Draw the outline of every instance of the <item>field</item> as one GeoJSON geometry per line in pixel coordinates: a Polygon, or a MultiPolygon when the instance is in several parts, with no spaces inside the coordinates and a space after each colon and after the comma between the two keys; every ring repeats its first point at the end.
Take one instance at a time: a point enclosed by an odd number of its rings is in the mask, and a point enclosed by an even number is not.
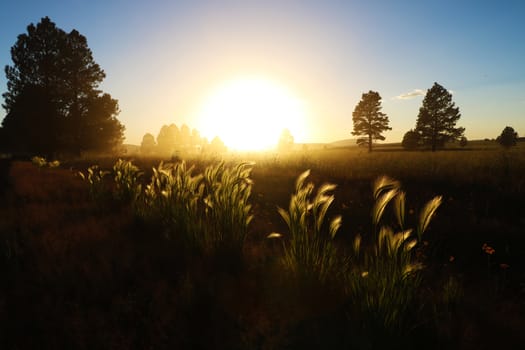
{"type": "Polygon", "coordinates": [[[396,348],[455,349],[522,349],[525,339],[525,151],[523,143],[508,152],[481,141],[466,148],[431,152],[409,152],[385,146],[370,154],[356,148],[318,149],[288,154],[240,154],[202,157],[190,156],[173,166],[159,166],[161,159],[127,159],[114,168],[117,158],[64,160],[56,169],[26,161],[1,159],[0,269],[2,276],[0,294],[0,341],[5,349],[51,348],[56,349],[148,349],[359,349],[396,348]],[[297,178],[309,169],[303,184],[296,185],[297,178]],[[336,184],[335,188],[321,186],[325,183],[336,184]]]}

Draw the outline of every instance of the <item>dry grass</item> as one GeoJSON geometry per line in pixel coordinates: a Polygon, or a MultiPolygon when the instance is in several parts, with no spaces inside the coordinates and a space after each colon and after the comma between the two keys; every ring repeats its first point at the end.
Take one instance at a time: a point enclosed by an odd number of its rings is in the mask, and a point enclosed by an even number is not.
{"type": "MultiPolygon", "coordinates": [[[[347,291],[321,284],[304,290],[282,270],[281,259],[285,252],[281,243],[265,239],[270,232],[288,233],[288,227],[279,215],[277,207],[287,208],[298,174],[311,168],[310,180],[315,184],[327,182],[338,184],[326,212],[327,219],[342,214],[342,225],[333,242],[340,255],[351,249],[357,234],[361,234],[363,251],[374,248],[374,230],[388,223],[394,231],[382,230],[382,249],[398,241],[393,232],[420,227],[429,231],[420,237],[418,245],[407,251],[407,267],[417,261],[426,265],[415,280],[401,288],[394,283],[392,289],[401,299],[406,296],[409,307],[399,325],[406,331],[405,348],[481,348],[497,345],[502,348],[519,348],[524,340],[520,330],[524,327],[522,293],[525,248],[522,196],[525,159],[518,149],[504,154],[500,150],[426,153],[414,152],[378,152],[370,155],[354,150],[314,150],[307,154],[238,156],[224,160],[226,168],[241,160],[255,161],[250,177],[253,182],[249,199],[254,217],[243,241],[243,268],[235,269],[222,265],[212,255],[189,255],[184,246],[156,231],[160,227],[137,217],[135,207],[124,200],[109,199],[102,209],[90,197],[88,187],[77,174],[93,164],[66,162],[58,169],[38,168],[28,162],[13,162],[9,172],[9,186],[4,194],[0,220],[2,288],[0,292],[0,340],[8,348],[220,348],[229,349],[360,348],[371,344],[351,341],[369,311],[349,302],[347,291]],[[390,196],[390,204],[377,207],[374,226],[371,213],[374,203],[371,183],[376,177],[384,174],[397,178],[406,192],[398,190],[390,196]],[[420,220],[427,199],[442,194],[443,202],[432,221],[420,220]],[[496,249],[488,267],[485,254],[480,248],[485,242],[496,249]],[[511,266],[504,271],[499,265],[504,263],[511,266]]],[[[377,287],[390,264],[380,268],[368,261],[369,285],[355,286],[355,291],[388,289],[377,287]]],[[[140,182],[146,187],[159,160],[139,160],[134,162],[145,172],[140,182]]],[[[217,165],[219,160],[186,159],[198,175],[210,164],[217,165]]],[[[115,159],[98,162],[102,169],[111,171],[115,159]]],[[[380,332],[360,329],[359,334],[377,336],[380,332]]],[[[364,259],[354,271],[362,278],[364,259]]],[[[108,176],[108,191],[114,191],[113,177],[108,176]]],[[[377,327],[373,318],[368,318],[370,326],[377,327]]],[[[326,235],[329,225],[321,225],[326,235]]]]}

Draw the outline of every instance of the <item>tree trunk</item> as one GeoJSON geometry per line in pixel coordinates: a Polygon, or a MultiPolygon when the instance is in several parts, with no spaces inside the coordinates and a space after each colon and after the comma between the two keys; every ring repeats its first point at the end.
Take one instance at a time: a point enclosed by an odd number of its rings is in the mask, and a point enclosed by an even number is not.
{"type": "Polygon", "coordinates": [[[370,133],[369,138],[368,147],[368,151],[369,153],[372,152],[372,136],[370,133]]]}

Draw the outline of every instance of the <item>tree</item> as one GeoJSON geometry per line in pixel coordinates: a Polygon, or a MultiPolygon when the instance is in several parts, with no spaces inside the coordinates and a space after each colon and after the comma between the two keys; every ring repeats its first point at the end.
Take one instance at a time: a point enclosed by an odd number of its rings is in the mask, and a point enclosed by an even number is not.
{"type": "Polygon", "coordinates": [[[16,43],[11,49],[12,66],[6,66],[7,92],[3,94],[6,116],[2,123],[10,150],[41,153],[70,152],[78,153],[85,150],[97,150],[113,148],[122,143],[124,127],[116,118],[119,112],[118,102],[98,89],[106,74],[94,60],[85,37],[75,30],[68,33],[59,28],[46,16],[37,25],[31,24],[27,27],[27,33],[19,35],[16,43]]]}
{"type": "Polygon", "coordinates": [[[191,131],[189,127],[185,124],[183,124],[180,129],[180,144],[184,147],[182,148],[186,148],[190,145],[191,141],[191,131]]]}
{"type": "Polygon", "coordinates": [[[176,139],[178,132],[178,128],[173,124],[169,125],[171,126],[163,125],[161,128],[157,137],[157,145],[159,152],[163,154],[168,154],[170,155],[175,151],[176,139]]]}
{"type": "Polygon", "coordinates": [[[496,141],[502,146],[507,149],[511,147],[516,145],[518,137],[518,133],[511,127],[510,126],[506,126],[503,130],[501,134],[497,137],[496,141]]]}
{"type": "Polygon", "coordinates": [[[31,153],[52,154],[60,145],[60,141],[59,117],[56,111],[57,107],[53,101],[48,91],[41,87],[35,86],[26,86],[19,94],[11,105],[8,113],[2,123],[5,137],[5,145],[7,149],[18,152],[27,153],[31,153]]]}
{"type": "Polygon", "coordinates": [[[417,132],[413,130],[408,130],[405,134],[402,141],[402,147],[406,149],[415,149],[419,147],[420,143],[420,136],[417,132]]]}
{"type": "Polygon", "coordinates": [[[201,151],[203,144],[203,140],[198,130],[194,128],[191,132],[190,147],[191,145],[192,150],[196,151],[197,150],[201,151]]]}
{"type": "Polygon", "coordinates": [[[155,149],[156,145],[154,136],[150,133],[146,133],[143,137],[140,148],[141,153],[145,155],[148,155],[153,153],[155,149]]]}
{"type": "Polygon", "coordinates": [[[285,128],[282,132],[279,139],[278,146],[278,150],[286,152],[291,150],[293,148],[294,142],[294,138],[291,133],[289,129],[285,128]]]}
{"type": "Polygon", "coordinates": [[[380,134],[387,130],[392,130],[389,126],[389,120],[386,114],[381,112],[381,98],[378,92],[370,91],[367,93],[363,93],[361,99],[353,111],[353,127],[352,135],[362,135],[367,136],[358,139],[357,143],[360,145],[364,145],[368,146],[368,151],[372,152],[372,145],[374,140],[383,140],[386,138],[380,134]]]}
{"type": "Polygon", "coordinates": [[[227,151],[227,148],[222,140],[217,136],[213,138],[209,146],[210,150],[215,153],[223,153],[227,151]]]}
{"type": "Polygon", "coordinates": [[[465,129],[461,127],[456,128],[455,126],[461,115],[458,107],[455,107],[451,93],[438,83],[434,83],[431,89],[427,91],[418,115],[415,131],[419,133],[423,144],[431,147],[433,151],[444,146],[447,141],[455,141],[462,137],[465,129]]]}

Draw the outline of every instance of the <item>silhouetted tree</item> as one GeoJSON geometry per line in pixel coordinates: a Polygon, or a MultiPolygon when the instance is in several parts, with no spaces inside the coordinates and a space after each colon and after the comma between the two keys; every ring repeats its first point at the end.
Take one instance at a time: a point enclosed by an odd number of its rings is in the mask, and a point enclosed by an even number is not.
{"type": "Polygon", "coordinates": [[[141,153],[145,155],[149,155],[153,153],[155,150],[156,145],[154,136],[150,133],[146,133],[143,137],[140,148],[141,153]]]}
{"type": "Polygon", "coordinates": [[[27,27],[27,34],[19,35],[16,43],[11,49],[12,66],[6,66],[7,92],[3,94],[4,102],[3,106],[7,113],[3,125],[8,136],[9,147],[14,150],[29,152],[50,153],[59,151],[80,152],[84,150],[107,149],[122,144],[124,127],[115,117],[119,112],[117,101],[98,90],[99,85],[105,77],[104,71],[95,63],[85,37],[75,30],[67,33],[58,27],[46,16],[37,25],[31,24],[27,27]]]}
{"type": "Polygon", "coordinates": [[[419,147],[420,143],[420,136],[417,132],[413,130],[408,130],[405,134],[402,141],[402,147],[406,149],[415,149],[419,147]]]}
{"type": "Polygon", "coordinates": [[[4,152],[7,151],[7,139],[6,141],[7,136],[4,128],[2,127],[0,127],[0,152],[4,152]]]}
{"type": "Polygon", "coordinates": [[[506,126],[503,130],[501,134],[497,137],[496,141],[502,146],[507,149],[511,147],[516,145],[518,137],[518,133],[511,127],[510,126],[506,126]]]}
{"type": "Polygon", "coordinates": [[[61,138],[60,118],[57,109],[57,105],[53,100],[49,91],[42,87],[35,85],[26,85],[12,101],[9,107],[8,113],[2,123],[6,138],[6,144],[8,148],[17,152],[47,154],[51,154],[61,148],[64,144],[65,140],[61,138]]]}
{"type": "Polygon", "coordinates": [[[210,150],[213,152],[217,153],[221,153],[226,152],[227,149],[223,141],[217,136],[213,138],[209,146],[210,150]]]}
{"type": "Polygon", "coordinates": [[[352,135],[363,135],[367,136],[357,140],[358,145],[364,145],[368,146],[368,151],[372,152],[372,145],[374,140],[383,140],[386,138],[380,134],[387,130],[392,130],[389,126],[389,120],[386,114],[381,112],[381,97],[378,92],[370,91],[367,93],[363,93],[361,99],[353,111],[353,128],[352,135]]]}
{"type": "Polygon", "coordinates": [[[455,107],[451,93],[438,83],[434,83],[431,89],[428,90],[423,101],[422,107],[420,108],[415,130],[420,134],[422,143],[427,146],[431,147],[433,151],[444,146],[447,141],[453,140],[458,140],[463,134],[465,129],[461,127],[456,128],[455,126],[461,115],[458,107],[455,107]]]}
{"type": "Polygon", "coordinates": [[[460,139],[459,143],[460,147],[466,147],[468,143],[468,139],[464,136],[463,135],[460,139]]]}
{"type": "Polygon", "coordinates": [[[294,142],[294,138],[291,133],[289,129],[285,128],[282,132],[279,139],[278,146],[278,150],[286,152],[291,150],[293,148],[294,142]]]}
{"type": "Polygon", "coordinates": [[[157,137],[157,148],[159,153],[171,155],[175,151],[176,137],[175,128],[178,134],[178,128],[173,124],[169,126],[165,125],[164,124],[161,128],[157,137]]]}
{"type": "Polygon", "coordinates": [[[200,149],[203,145],[203,141],[201,135],[200,137],[200,132],[196,129],[192,129],[190,142],[190,146],[194,149],[200,149]]]}
{"type": "Polygon", "coordinates": [[[186,148],[190,145],[191,141],[191,131],[189,127],[185,124],[183,124],[180,129],[180,144],[185,148],[186,148]]]}

